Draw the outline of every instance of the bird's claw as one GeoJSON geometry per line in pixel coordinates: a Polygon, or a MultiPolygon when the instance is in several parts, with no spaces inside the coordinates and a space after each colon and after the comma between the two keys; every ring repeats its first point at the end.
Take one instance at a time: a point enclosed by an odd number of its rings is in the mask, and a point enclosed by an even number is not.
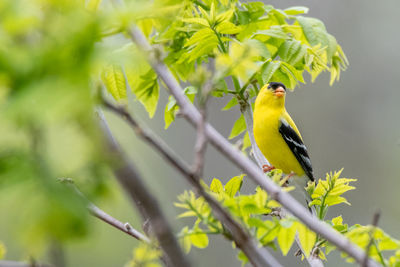
{"type": "Polygon", "coordinates": [[[287,175],[281,179],[280,184],[283,187],[287,187],[289,184],[289,180],[293,175],[294,177],[294,173],[292,171],[291,173],[287,175]]]}
{"type": "Polygon", "coordinates": [[[265,173],[269,172],[274,169],[275,169],[275,167],[271,165],[263,165],[262,168],[263,168],[263,172],[265,173]]]}

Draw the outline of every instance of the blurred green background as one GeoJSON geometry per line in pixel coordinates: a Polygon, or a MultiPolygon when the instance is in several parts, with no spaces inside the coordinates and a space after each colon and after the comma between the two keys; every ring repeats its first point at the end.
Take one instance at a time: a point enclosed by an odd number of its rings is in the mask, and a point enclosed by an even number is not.
{"type": "MultiPolygon", "coordinates": [[[[322,75],[312,84],[302,85],[293,92],[288,94],[287,108],[300,129],[311,156],[316,175],[320,177],[329,171],[344,168],[343,176],[358,179],[356,183],[357,190],[350,192],[345,196],[353,206],[341,206],[331,208],[328,216],[342,215],[349,224],[359,223],[368,224],[372,219],[372,214],[379,208],[382,212],[379,226],[396,238],[400,238],[400,213],[398,191],[400,184],[400,111],[399,98],[400,70],[398,66],[400,55],[397,48],[400,41],[398,23],[399,1],[393,0],[378,2],[370,0],[366,1],[331,0],[327,1],[276,0],[267,2],[281,9],[296,5],[303,5],[310,8],[309,16],[320,18],[342,46],[351,64],[339,81],[330,88],[328,75],[322,75]]],[[[177,194],[190,187],[165,161],[134,136],[125,123],[111,114],[107,114],[112,129],[122,145],[138,167],[151,190],[158,198],[174,229],[178,230],[185,224],[185,220],[176,220],[179,211],[173,206],[177,194]]],[[[91,217],[90,235],[83,240],[70,241],[64,245],[67,266],[122,266],[131,258],[132,249],[139,243],[130,237],[91,217]]],[[[150,120],[141,105],[135,102],[132,111],[174,148],[184,158],[190,162],[193,157],[194,130],[182,119],[178,119],[166,132],[163,128],[163,109],[159,107],[154,118],[150,120]]],[[[0,191],[0,238],[7,247],[7,259],[20,259],[26,256],[20,242],[21,237],[15,235],[16,230],[13,221],[24,208],[24,203],[16,200],[17,192],[12,188],[0,191]]],[[[210,246],[205,250],[193,249],[189,255],[195,266],[240,266],[230,244],[221,238],[211,238],[210,246]]],[[[103,203],[95,203],[120,220],[130,222],[135,228],[141,228],[141,223],[130,202],[110,177],[110,185],[114,194],[103,203]]],[[[205,176],[208,183],[215,176],[225,181],[241,172],[209,146],[207,152],[205,176]]],[[[209,107],[209,120],[223,135],[228,136],[233,122],[240,115],[238,110],[220,112],[229,99],[213,99],[209,107]]],[[[291,256],[284,258],[275,253],[285,266],[299,265],[299,260],[291,256]]],[[[330,256],[326,266],[342,266],[343,262],[336,253],[330,256]]],[[[253,190],[254,186],[250,180],[245,180],[245,190],[253,190]]],[[[161,100],[166,101],[167,95],[161,89],[161,100]]]]}

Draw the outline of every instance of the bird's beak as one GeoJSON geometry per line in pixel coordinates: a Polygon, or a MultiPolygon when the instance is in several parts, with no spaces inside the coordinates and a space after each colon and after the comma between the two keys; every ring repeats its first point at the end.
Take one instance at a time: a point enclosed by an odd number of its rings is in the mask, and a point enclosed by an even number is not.
{"type": "Polygon", "coordinates": [[[276,96],[281,97],[285,95],[285,91],[282,87],[278,87],[275,91],[274,94],[276,96]]]}

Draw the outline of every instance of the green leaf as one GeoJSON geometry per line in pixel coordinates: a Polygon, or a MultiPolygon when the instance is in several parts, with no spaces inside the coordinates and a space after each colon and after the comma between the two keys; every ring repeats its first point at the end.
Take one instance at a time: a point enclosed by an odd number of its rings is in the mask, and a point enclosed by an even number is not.
{"type": "Polygon", "coordinates": [[[217,14],[216,22],[219,23],[223,21],[229,21],[232,17],[234,14],[234,9],[230,9],[226,11],[218,15],[217,14]]]}
{"type": "Polygon", "coordinates": [[[257,229],[257,237],[261,243],[261,244],[266,245],[273,241],[277,237],[279,233],[280,225],[278,221],[265,221],[264,224],[265,227],[257,229]]]}
{"type": "Polygon", "coordinates": [[[245,119],[243,115],[242,114],[236,122],[235,122],[230,134],[229,139],[232,139],[239,135],[246,130],[246,126],[245,119]]]}
{"type": "Polygon", "coordinates": [[[260,228],[264,228],[266,227],[264,221],[257,217],[250,217],[247,221],[248,226],[253,227],[260,228]]]}
{"type": "Polygon", "coordinates": [[[222,184],[220,180],[216,178],[214,178],[211,183],[210,185],[210,189],[211,191],[216,193],[220,193],[224,192],[224,189],[222,184]]]}
{"type": "Polygon", "coordinates": [[[208,236],[205,233],[201,232],[197,232],[200,229],[194,229],[194,231],[196,231],[196,233],[190,233],[190,235],[189,235],[191,243],[195,246],[199,248],[205,248],[208,246],[209,242],[208,236]]]}
{"type": "Polygon", "coordinates": [[[271,61],[264,64],[261,69],[261,77],[264,84],[266,84],[270,81],[272,77],[279,68],[281,64],[281,62],[277,61],[271,61]]]}
{"type": "Polygon", "coordinates": [[[290,7],[284,10],[284,12],[288,15],[293,15],[304,14],[308,13],[309,9],[309,8],[302,6],[292,6],[294,7],[290,7]]]}
{"type": "Polygon", "coordinates": [[[234,197],[236,194],[240,189],[242,185],[244,174],[242,174],[242,175],[231,178],[227,183],[224,188],[226,193],[231,197],[234,197]]]}
{"type": "MultiPolygon", "coordinates": [[[[286,85],[287,88],[292,89],[295,87],[297,82],[293,75],[291,75],[287,72],[285,68],[282,68],[282,65],[280,65],[280,67],[276,70],[272,76],[271,81],[277,81],[281,82],[286,85]]],[[[282,64],[283,62],[280,63],[282,64]]]]}
{"type": "MultiPolygon", "coordinates": [[[[166,106],[164,112],[164,117],[165,125],[164,129],[167,129],[170,125],[175,119],[175,115],[179,108],[174,97],[173,96],[169,96],[167,105],[166,106]]],[[[195,97],[197,93],[197,89],[193,86],[189,86],[184,89],[184,93],[193,104],[195,97]]]]}
{"type": "Polygon", "coordinates": [[[276,26],[272,26],[270,29],[257,31],[258,32],[254,33],[254,36],[260,35],[264,35],[275,38],[280,39],[287,39],[288,37],[287,33],[283,30],[281,26],[274,25],[276,26]]]}
{"type": "Polygon", "coordinates": [[[186,225],[181,231],[180,234],[182,236],[179,240],[183,249],[186,252],[184,253],[189,253],[191,249],[192,242],[191,241],[190,235],[188,235],[189,231],[189,229],[186,225]]]}
{"type": "Polygon", "coordinates": [[[190,39],[185,43],[185,47],[189,49],[188,57],[182,57],[181,61],[189,60],[189,62],[196,60],[200,57],[204,55],[208,54],[214,50],[218,45],[218,39],[213,30],[209,28],[205,28],[198,31],[190,37],[190,39]]]}
{"type": "Polygon", "coordinates": [[[159,263],[159,259],[161,255],[162,254],[160,250],[149,244],[145,243],[140,243],[139,246],[134,249],[133,254],[133,259],[131,260],[127,266],[132,267],[140,266],[151,267],[161,267],[161,264],[159,263]]]}
{"type": "Polygon", "coordinates": [[[126,73],[128,80],[130,86],[137,99],[142,103],[148,113],[151,119],[154,115],[157,107],[159,96],[159,87],[157,79],[157,75],[151,67],[142,75],[138,77],[136,72],[134,69],[126,68],[126,73]]]}
{"type": "Polygon", "coordinates": [[[268,59],[271,58],[271,54],[266,45],[262,42],[256,39],[249,39],[247,43],[258,51],[258,54],[264,58],[264,59],[268,59]]]}
{"type": "Polygon", "coordinates": [[[279,246],[281,249],[283,255],[286,256],[290,249],[295,239],[296,234],[297,230],[297,223],[293,223],[288,227],[284,227],[281,221],[281,227],[277,238],[279,246]]]}
{"type": "Polygon", "coordinates": [[[328,205],[326,206],[331,206],[343,203],[350,205],[350,204],[344,197],[336,196],[334,196],[330,195],[326,197],[325,200],[324,204],[328,205]]]}
{"type": "Polygon", "coordinates": [[[192,217],[196,217],[197,215],[195,212],[190,210],[191,211],[182,212],[184,213],[179,214],[177,218],[192,217]]]}
{"type": "Polygon", "coordinates": [[[242,266],[243,266],[249,262],[248,258],[247,257],[243,252],[243,251],[240,250],[237,256],[240,261],[242,262],[242,266]]]}
{"type": "Polygon", "coordinates": [[[125,77],[123,71],[121,67],[116,65],[111,65],[104,67],[104,68],[101,75],[102,80],[104,84],[107,89],[117,101],[121,100],[122,99],[126,99],[126,82],[125,77]]]}
{"type": "Polygon", "coordinates": [[[216,26],[216,31],[222,34],[235,34],[239,33],[241,29],[232,23],[228,21],[224,21],[220,23],[216,26]]]}
{"type": "Polygon", "coordinates": [[[336,38],[330,34],[327,33],[328,40],[327,55],[328,59],[331,59],[334,55],[336,53],[338,44],[337,43],[336,38]]]}
{"type": "Polygon", "coordinates": [[[333,226],[334,225],[342,225],[343,223],[343,219],[341,215],[339,216],[338,216],[332,219],[333,226]]]}
{"type": "Polygon", "coordinates": [[[298,16],[297,20],[302,28],[305,36],[308,42],[311,46],[315,46],[319,44],[323,47],[328,46],[329,38],[328,39],[328,34],[324,25],[323,22],[315,18],[306,17],[298,16]]]}
{"type": "Polygon", "coordinates": [[[300,243],[306,255],[306,257],[309,257],[312,249],[313,249],[316,239],[316,234],[310,230],[304,225],[300,223],[296,223],[298,224],[297,229],[298,230],[300,243]]]}
{"type": "Polygon", "coordinates": [[[201,25],[207,27],[209,27],[209,23],[206,19],[202,18],[183,18],[182,21],[186,23],[196,24],[201,25]]]}
{"type": "Polygon", "coordinates": [[[259,186],[256,188],[256,192],[254,196],[255,202],[256,202],[258,207],[261,208],[266,206],[268,198],[268,196],[267,192],[260,187],[259,186]]]}
{"type": "Polygon", "coordinates": [[[235,97],[233,97],[222,110],[228,110],[237,105],[238,103],[237,98],[235,97]]]}
{"type": "Polygon", "coordinates": [[[176,111],[180,108],[176,105],[176,101],[174,97],[173,96],[169,96],[169,99],[164,111],[164,117],[165,125],[164,129],[167,129],[170,125],[175,119],[175,115],[176,111]]]}
{"type": "Polygon", "coordinates": [[[284,62],[285,61],[291,65],[294,66],[298,63],[303,60],[307,52],[307,46],[300,43],[302,42],[295,40],[287,40],[279,47],[278,54],[284,62]]]}
{"type": "MultiPolygon", "coordinates": [[[[300,71],[295,68],[291,65],[285,62],[282,62],[281,64],[281,68],[283,72],[284,72],[290,76],[294,82],[294,84],[298,84],[296,83],[299,82],[305,83],[304,79],[302,75],[302,71],[300,71]]],[[[291,89],[293,89],[295,87],[292,81],[291,89]]]]}

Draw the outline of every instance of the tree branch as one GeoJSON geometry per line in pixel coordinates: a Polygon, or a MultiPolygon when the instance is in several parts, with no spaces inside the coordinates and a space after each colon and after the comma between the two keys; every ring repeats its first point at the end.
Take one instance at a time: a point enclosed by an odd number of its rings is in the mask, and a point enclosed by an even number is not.
{"type": "Polygon", "coordinates": [[[219,203],[219,202],[206,192],[200,183],[200,176],[192,171],[189,165],[179,158],[171,148],[160,139],[147,129],[146,129],[139,125],[133,117],[122,107],[117,107],[106,101],[104,101],[104,105],[110,110],[125,119],[133,129],[137,135],[146,141],[155,149],[173,166],[188,180],[195,189],[199,195],[203,196],[212,209],[214,215],[224,226],[231,233],[231,238],[236,244],[245,254],[254,266],[269,266],[278,267],[282,265],[264,248],[260,248],[245,229],[235,220],[232,217],[219,203]]]}
{"type": "Polygon", "coordinates": [[[56,267],[55,265],[49,264],[37,263],[33,261],[32,262],[28,262],[12,261],[0,260],[0,267],[56,267]]]}
{"type": "Polygon", "coordinates": [[[369,242],[365,250],[366,252],[364,260],[361,266],[363,267],[367,267],[368,257],[369,257],[370,249],[374,241],[374,237],[373,237],[377,226],[380,218],[380,210],[378,210],[374,213],[372,221],[372,228],[370,232],[369,242]]]}
{"type": "Polygon", "coordinates": [[[140,241],[142,241],[146,243],[150,243],[150,242],[149,238],[137,230],[132,227],[128,222],[124,223],[113,217],[102,210],[93,204],[89,204],[88,208],[91,214],[101,220],[112,226],[117,229],[135,238],[140,241]]]}
{"type": "MultiPolygon", "coordinates": [[[[365,252],[357,246],[353,244],[345,237],[315,217],[310,215],[309,211],[298,202],[289,194],[281,190],[281,188],[265,177],[261,170],[248,158],[235,148],[218,132],[208,123],[206,125],[206,134],[209,140],[218,150],[249,175],[250,178],[264,189],[277,201],[308,227],[315,232],[319,234],[329,241],[339,249],[352,257],[361,265],[365,257],[365,252]]],[[[187,98],[183,93],[183,89],[166,66],[156,55],[161,53],[152,53],[152,48],[147,41],[145,36],[134,26],[127,30],[131,38],[141,50],[148,54],[148,58],[149,62],[176,100],[186,118],[195,126],[199,124],[201,119],[201,115],[195,107],[187,98]]],[[[370,258],[367,265],[370,266],[380,266],[370,258]]]]}
{"type": "Polygon", "coordinates": [[[246,100],[239,99],[240,110],[243,115],[245,119],[247,131],[249,135],[251,143],[253,154],[255,159],[261,170],[263,165],[270,165],[268,161],[258,147],[255,140],[253,130],[253,117],[252,110],[249,104],[246,100]]]}
{"type": "Polygon", "coordinates": [[[193,166],[193,172],[196,176],[201,177],[203,176],[204,164],[204,160],[207,144],[207,138],[205,132],[206,114],[206,110],[202,108],[201,112],[202,118],[198,126],[197,127],[197,136],[195,145],[194,150],[195,150],[195,154],[193,166]]]}
{"type": "Polygon", "coordinates": [[[124,223],[113,217],[105,212],[90,201],[77,187],[72,179],[68,178],[60,178],[59,181],[69,186],[81,197],[87,202],[87,209],[89,210],[90,214],[106,223],[123,232],[135,238],[140,241],[147,243],[151,243],[149,238],[132,227],[128,222],[124,223]]]}
{"type": "Polygon", "coordinates": [[[176,240],[172,230],[156,200],[148,190],[136,169],[136,168],[128,159],[122,151],[111,133],[104,116],[100,109],[98,112],[100,124],[104,134],[106,143],[111,153],[111,158],[115,160],[114,169],[114,173],[118,181],[126,191],[134,202],[145,220],[149,222],[152,234],[158,239],[160,247],[162,250],[168,266],[190,266],[189,262],[183,253],[176,240]]]}

